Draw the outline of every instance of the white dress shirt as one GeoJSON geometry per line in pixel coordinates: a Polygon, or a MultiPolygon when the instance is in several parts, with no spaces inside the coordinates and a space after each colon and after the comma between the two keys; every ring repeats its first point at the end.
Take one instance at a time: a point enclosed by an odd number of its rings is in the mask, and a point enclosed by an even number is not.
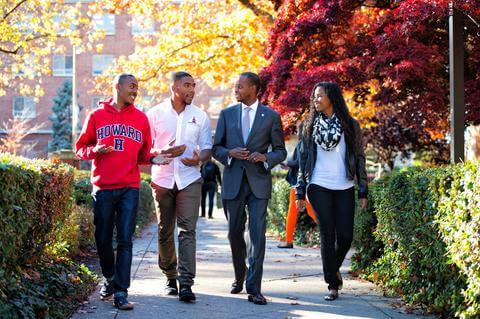
{"type": "Polygon", "coordinates": [[[174,158],[170,164],[166,165],[152,165],[152,182],[161,187],[172,189],[176,185],[180,191],[201,177],[200,171],[199,167],[193,167],[184,165],[180,159],[193,157],[193,150],[200,152],[207,149],[212,149],[212,139],[210,123],[210,119],[205,112],[193,104],[187,105],[182,113],[178,114],[173,107],[171,100],[167,100],[149,110],[147,114],[150,123],[154,149],[166,149],[170,147],[169,143],[175,139],[175,146],[185,144],[187,147],[185,151],[181,156],[174,158]]]}
{"type": "Polygon", "coordinates": [[[243,113],[247,107],[250,107],[251,109],[249,113],[250,123],[249,121],[250,125],[249,132],[252,129],[254,121],[258,107],[259,103],[258,98],[252,105],[248,106],[242,103],[241,102],[242,112],[242,120],[243,118],[243,113]]]}

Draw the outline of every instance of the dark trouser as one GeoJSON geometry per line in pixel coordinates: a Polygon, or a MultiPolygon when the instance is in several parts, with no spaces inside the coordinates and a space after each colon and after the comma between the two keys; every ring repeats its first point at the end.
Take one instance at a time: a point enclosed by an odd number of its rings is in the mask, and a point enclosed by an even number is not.
{"type": "Polygon", "coordinates": [[[201,216],[205,218],[206,202],[206,198],[208,193],[209,201],[209,206],[208,217],[212,217],[213,210],[214,206],[214,196],[216,192],[217,188],[217,183],[215,182],[204,182],[202,186],[202,190],[201,209],[201,216]]]}
{"type": "Polygon", "coordinates": [[[229,229],[228,236],[231,248],[235,275],[235,279],[239,281],[243,281],[247,272],[245,258],[248,258],[249,265],[248,272],[246,279],[246,289],[249,294],[256,294],[261,292],[261,284],[263,272],[263,265],[266,240],[265,236],[266,228],[266,218],[268,199],[260,199],[256,198],[251,189],[246,177],[244,176],[239,193],[235,199],[231,200],[224,200],[225,210],[227,214],[228,224],[229,229]],[[248,234],[247,236],[248,248],[244,237],[246,218],[245,206],[248,206],[248,234]]]}
{"type": "Polygon", "coordinates": [[[132,238],[136,225],[136,219],[139,197],[139,190],[135,188],[124,188],[112,190],[100,190],[93,194],[94,204],[95,239],[103,275],[107,278],[114,278],[114,287],[116,291],[127,291],[130,284],[130,278],[132,258],[132,238]],[[112,239],[114,227],[116,227],[117,254],[115,259],[112,243],[112,239]]]}
{"type": "Polygon", "coordinates": [[[321,239],[321,249],[324,277],[329,289],[338,289],[339,281],[336,275],[340,268],[351,245],[353,237],[353,233],[355,206],[355,193],[353,187],[346,190],[330,190],[314,184],[310,184],[307,189],[308,198],[314,210],[320,225],[321,239]]]}
{"type": "Polygon", "coordinates": [[[153,193],[155,200],[155,204],[157,215],[158,226],[159,266],[167,279],[178,279],[180,285],[193,286],[196,269],[196,225],[198,218],[198,211],[200,203],[201,189],[202,179],[199,179],[180,191],[176,185],[171,189],[164,188],[152,183],[153,193]],[[179,243],[178,256],[178,272],[177,269],[177,260],[174,237],[175,223],[177,222],[178,229],[178,239],[179,243]]]}

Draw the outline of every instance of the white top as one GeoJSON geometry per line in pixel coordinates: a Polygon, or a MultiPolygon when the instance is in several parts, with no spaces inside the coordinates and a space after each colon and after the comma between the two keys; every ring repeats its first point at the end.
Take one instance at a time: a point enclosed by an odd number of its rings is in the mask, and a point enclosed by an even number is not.
{"type": "Polygon", "coordinates": [[[250,113],[249,111],[250,123],[249,121],[250,125],[249,131],[251,131],[256,114],[258,107],[259,103],[258,98],[252,105],[248,106],[242,103],[241,102],[242,112],[242,120],[243,118],[243,113],[245,108],[250,107],[251,109],[250,113]]]}
{"type": "Polygon", "coordinates": [[[170,147],[169,144],[175,138],[175,145],[180,145],[185,144],[187,147],[184,154],[176,158],[168,165],[152,165],[152,180],[156,185],[173,190],[175,183],[180,191],[201,177],[200,168],[185,166],[179,159],[192,157],[194,150],[201,151],[207,149],[212,149],[212,137],[211,133],[210,120],[205,112],[193,104],[187,105],[182,113],[178,114],[174,109],[171,100],[169,98],[160,104],[150,109],[147,113],[151,128],[154,149],[165,149],[170,147]]]}
{"type": "Polygon", "coordinates": [[[354,186],[354,181],[347,178],[345,162],[346,152],[346,145],[344,135],[343,133],[339,143],[332,151],[325,151],[324,149],[317,145],[317,155],[310,183],[332,190],[345,190],[354,186]]]}

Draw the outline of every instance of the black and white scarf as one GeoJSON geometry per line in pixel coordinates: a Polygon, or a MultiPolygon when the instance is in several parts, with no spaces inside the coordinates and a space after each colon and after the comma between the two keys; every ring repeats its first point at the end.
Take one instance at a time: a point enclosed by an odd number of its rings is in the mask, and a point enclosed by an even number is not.
{"type": "Polygon", "coordinates": [[[313,131],[312,133],[314,142],[319,146],[326,151],[332,151],[339,143],[341,139],[343,132],[340,121],[334,114],[331,118],[322,113],[318,113],[320,114],[315,118],[313,126],[313,131]]]}

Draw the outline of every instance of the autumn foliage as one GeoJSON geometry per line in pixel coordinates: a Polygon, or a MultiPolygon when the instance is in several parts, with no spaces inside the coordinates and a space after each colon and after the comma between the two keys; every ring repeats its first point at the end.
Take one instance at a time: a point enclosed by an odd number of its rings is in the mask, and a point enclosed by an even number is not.
{"type": "MultiPolygon", "coordinates": [[[[335,81],[343,87],[353,114],[359,119],[365,130],[368,142],[378,153],[381,160],[388,162],[395,153],[413,150],[427,149],[435,151],[437,160],[446,160],[449,124],[448,23],[448,0],[378,0],[374,1],[360,0],[299,0],[276,1],[278,15],[270,35],[267,53],[269,64],[261,73],[265,83],[263,100],[282,113],[286,121],[295,119],[308,104],[311,89],[317,81],[335,81]]],[[[480,72],[479,29],[474,21],[480,21],[480,1],[458,1],[457,8],[464,13],[465,26],[466,68],[465,76],[467,119],[468,123],[480,123],[480,72]]]]}

